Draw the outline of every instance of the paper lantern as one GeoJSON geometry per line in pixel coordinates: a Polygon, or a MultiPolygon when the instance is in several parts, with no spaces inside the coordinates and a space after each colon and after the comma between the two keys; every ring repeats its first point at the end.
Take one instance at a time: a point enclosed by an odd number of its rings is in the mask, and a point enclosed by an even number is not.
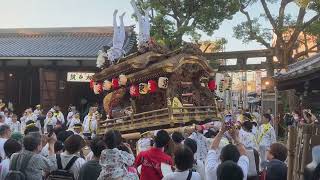
{"type": "Polygon", "coordinates": [[[119,80],[115,78],[113,79],[112,80],[112,88],[114,89],[118,89],[119,87],[119,80]]]}
{"type": "Polygon", "coordinates": [[[139,93],[144,95],[145,94],[149,93],[148,92],[148,84],[144,83],[140,83],[139,86],[139,93]]]}
{"type": "Polygon", "coordinates": [[[157,89],[157,85],[156,81],[152,80],[149,80],[148,83],[148,89],[150,93],[154,93],[157,89]]]}
{"type": "Polygon", "coordinates": [[[98,83],[100,84],[94,84],[93,90],[95,94],[100,94],[102,91],[102,84],[98,83]]]}
{"type": "Polygon", "coordinates": [[[210,80],[208,83],[208,88],[212,91],[216,90],[216,84],[215,80],[210,80]]]}
{"type": "Polygon", "coordinates": [[[108,91],[110,90],[112,86],[112,82],[108,80],[105,80],[103,84],[103,90],[108,91]]]}
{"type": "Polygon", "coordinates": [[[90,88],[93,89],[95,82],[92,80],[90,80],[90,88]]]}
{"type": "Polygon", "coordinates": [[[119,74],[119,84],[122,86],[126,86],[127,82],[127,77],[125,75],[121,74],[120,76],[119,74]]]}
{"type": "Polygon", "coordinates": [[[168,88],[168,78],[166,77],[159,77],[158,83],[158,87],[164,89],[168,88]]]}
{"type": "Polygon", "coordinates": [[[130,95],[133,97],[135,97],[139,96],[139,87],[135,85],[132,85],[130,88],[130,95]]]}

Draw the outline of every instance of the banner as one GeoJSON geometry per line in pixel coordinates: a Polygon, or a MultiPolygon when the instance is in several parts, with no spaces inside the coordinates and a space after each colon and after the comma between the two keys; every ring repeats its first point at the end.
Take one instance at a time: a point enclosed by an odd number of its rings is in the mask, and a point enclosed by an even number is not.
{"type": "Polygon", "coordinates": [[[67,75],[67,81],[70,82],[90,82],[91,77],[95,74],[94,73],[82,72],[68,72],[67,75]]]}

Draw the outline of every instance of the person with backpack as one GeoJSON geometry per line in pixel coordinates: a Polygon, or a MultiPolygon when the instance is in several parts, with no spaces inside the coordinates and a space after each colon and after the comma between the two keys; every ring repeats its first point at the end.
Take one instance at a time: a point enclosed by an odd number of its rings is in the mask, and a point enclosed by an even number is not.
{"type": "Polygon", "coordinates": [[[0,128],[0,154],[1,160],[5,159],[6,155],[5,156],[4,146],[5,142],[9,139],[11,135],[11,131],[10,126],[9,126],[5,124],[3,125],[1,125],[0,128]]]}
{"type": "Polygon", "coordinates": [[[91,142],[90,144],[90,148],[93,154],[93,158],[85,163],[81,168],[79,174],[79,180],[97,180],[100,174],[102,168],[99,162],[102,150],[106,149],[106,146],[103,140],[99,137],[95,137],[91,142]]]}
{"type": "Polygon", "coordinates": [[[64,143],[64,146],[65,150],[63,153],[54,155],[48,157],[50,160],[54,165],[54,170],[47,175],[47,180],[60,179],[58,180],[73,179],[77,180],[78,178],[80,169],[82,166],[86,161],[82,158],[80,157],[80,153],[81,149],[85,146],[85,142],[83,138],[79,135],[72,135],[66,139],[64,143]]]}
{"type": "Polygon", "coordinates": [[[18,152],[22,150],[22,146],[19,142],[15,140],[10,138],[4,144],[4,150],[6,155],[6,159],[3,160],[0,165],[0,178],[1,180],[5,179],[5,178],[9,171],[10,161],[11,155],[18,152]]]}
{"type": "MultiPolygon", "coordinates": [[[[46,158],[39,154],[42,148],[41,137],[40,133],[34,132],[25,136],[23,140],[23,145],[24,149],[20,152],[12,155],[10,161],[10,170],[5,179],[6,180],[14,180],[18,179],[25,180],[42,180],[43,172],[48,173],[54,169],[54,165],[46,158]]],[[[54,144],[56,140],[55,134],[48,138],[49,146],[49,155],[54,155],[54,144]]]]}
{"type": "MultiPolygon", "coordinates": [[[[205,166],[203,162],[199,160],[194,160],[193,165],[193,170],[194,170],[200,174],[202,180],[206,179],[205,178],[205,166]]],[[[196,141],[190,138],[186,138],[183,143],[185,144],[183,145],[190,148],[190,149],[193,153],[194,155],[197,151],[197,145],[196,141]]]]}
{"type": "Polygon", "coordinates": [[[194,172],[192,171],[194,160],[194,155],[191,149],[187,146],[180,146],[176,148],[176,150],[174,154],[174,162],[176,167],[176,171],[168,174],[164,176],[165,177],[161,180],[201,180],[201,177],[199,173],[198,172],[194,172]]]}

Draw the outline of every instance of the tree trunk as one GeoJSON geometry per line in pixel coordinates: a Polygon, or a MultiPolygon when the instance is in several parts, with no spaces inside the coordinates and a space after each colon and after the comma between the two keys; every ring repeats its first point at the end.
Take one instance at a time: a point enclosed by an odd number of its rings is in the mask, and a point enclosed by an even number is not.
{"type": "Polygon", "coordinates": [[[268,56],[266,60],[267,64],[267,76],[270,77],[274,76],[274,69],[273,58],[271,55],[269,58],[268,56]]]}
{"type": "Polygon", "coordinates": [[[291,50],[287,48],[276,47],[275,50],[275,54],[278,59],[278,60],[280,63],[281,68],[285,68],[287,71],[288,67],[288,66],[291,62],[292,64],[292,50],[291,50]]]}

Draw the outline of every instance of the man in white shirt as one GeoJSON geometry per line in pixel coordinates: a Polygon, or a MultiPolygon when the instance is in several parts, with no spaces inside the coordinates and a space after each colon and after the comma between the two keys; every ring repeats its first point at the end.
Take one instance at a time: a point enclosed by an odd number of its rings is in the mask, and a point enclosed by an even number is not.
{"type": "Polygon", "coordinates": [[[260,156],[261,162],[265,161],[267,160],[266,153],[269,148],[271,145],[272,144],[276,142],[276,137],[274,128],[272,126],[271,121],[272,123],[272,118],[270,114],[264,114],[262,119],[262,123],[258,130],[257,143],[258,143],[260,156]]]}
{"type": "Polygon", "coordinates": [[[17,115],[13,114],[12,117],[12,121],[8,124],[10,127],[12,132],[17,132],[21,133],[21,125],[19,121],[17,121],[17,115]]]}
{"type": "Polygon", "coordinates": [[[261,122],[261,116],[258,109],[257,109],[252,113],[253,117],[258,124],[262,123],[261,122]]]}
{"type": "Polygon", "coordinates": [[[0,153],[1,159],[5,159],[6,155],[5,154],[4,147],[4,143],[9,139],[11,135],[11,131],[10,126],[6,125],[1,125],[0,128],[0,153]]]}
{"type": "Polygon", "coordinates": [[[5,120],[5,124],[9,124],[8,125],[10,124],[12,120],[10,116],[10,114],[8,110],[9,109],[5,109],[4,114],[5,120]]]}
{"type": "Polygon", "coordinates": [[[64,169],[71,160],[72,158],[76,157],[76,160],[72,165],[70,169],[70,173],[71,173],[74,175],[75,179],[78,179],[80,169],[82,166],[86,161],[82,158],[78,156],[79,153],[84,146],[85,145],[85,141],[78,135],[70,135],[72,136],[68,137],[64,143],[65,147],[65,151],[63,153],[55,155],[49,155],[48,157],[50,161],[54,164],[54,169],[57,170],[58,168],[57,160],[57,156],[60,156],[61,158],[61,164],[64,169]]]}
{"type": "Polygon", "coordinates": [[[53,108],[54,110],[53,115],[56,119],[57,118],[58,121],[62,124],[66,123],[65,122],[64,116],[62,112],[60,111],[60,107],[58,106],[54,106],[53,108]]]}
{"type": "Polygon", "coordinates": [[[76,108],[75,106],[70,106],[69,109],[69,111],[67,115],[67,123],[69,123],[73,118],[74,114],[76,114],[77,113],[76,108]]]}
{"type": "Polygon", "coordinates": [[[100,117],[99,113],[98,112],[94,112],[92,116],[88,115],[85,118],[83,122],[83,134],[88,136],[92,136],[92,135],[96,134],[97,128],[97,121],[100,117]]]}
{"type": "Polygon", "coordinates": [[[246,150],[244,146],[240,143],[239,138],[239,134],[238,130],[236,130],[228,131],[232,133],[232,136],[235,143],[235,145],[230,144],[226,146],[222,149],[220,155],[218,152],[219,145],[222,138],[224,134],[227,130],[224,124],[222,128],[220,131],[214,139],[212,143],[211,148],[208,153],[207,157],[206,166],[206,179],[215,180],[217,180],[217,169],[221,162],[227,161],[230,160],[238,164],[241,168],[243,172],[244,176],[243,180],[247,179],[248,170],[249,166],[249,160],[247,156],[246,155],[246,150]]]}
{"type": "Polygon", "coordinates": [[[36,108],[33,113],[36,118],[39,118],[37,117],[41,114],[42,108],[41,110],[41,105],[36,105],[36,108]]]}
{"type": "Polygon", "coordinates": [[[4,115],[0,115],[0,126],[5,124],[5,119],[4,115]]]}

